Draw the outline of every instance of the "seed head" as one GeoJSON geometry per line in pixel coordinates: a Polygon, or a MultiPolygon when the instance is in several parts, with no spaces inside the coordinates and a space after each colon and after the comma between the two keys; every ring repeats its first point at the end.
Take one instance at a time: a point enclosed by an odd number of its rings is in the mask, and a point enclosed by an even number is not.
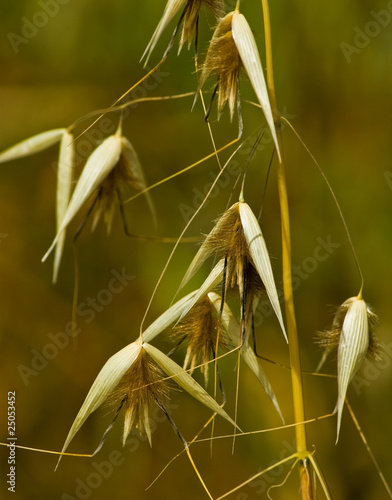
{"type": "Polygon", "coordinates": [[[196,365],[201,364],[200,369],[204,376],[206,386],[208,382],[208,363],[211,358],[216,358],[216,347],[226,347],[227,343],[220,327],[219,317],[213,304],[207,295],[201,301],[194,305],[184,318],[170,331],[170,338],[179,345],[183,343],[187,343],[187,349],[184,364],[184,370],[190,366],[191,375],[196,365]]]}
{"type": "Polygon", "coordinates": [[[109,397],[109,401],[117,403],[124,400],[125,404],[125,414],[123,440],[123,445],[125,445],[126,440],[134,424],[141,434],[145,431],[151,446],[151,436],[150,413],[157,401],[164,404],[169,395],[169,386],[161,370],[152,360],[143,348],[135,361],[125,374],[118,386],[109,397]]]}
{"type": "Polygon", "coordinates": [[[126,403],[126,410],[123,442],[125,440],[135,422],[139,431],[145,431],[151,444],[151,433],[149,415],[152,403],[155,402],[163,409],[161,400],[167,397],[168,389],[160,370],[196,399],[221,416],[235,425],[233,421],[223,409],[195,380],[176,363],[158,349],[150,344],[139,340],[128,345],[109,358],[98,374],[89,391],[73,423],[62,448],[62,453],[66,450],[76,434],[90,415],[105,402],[109,400],[126,403]]]}
{"type": "MultiPolygon", "coordinates": [[[[207,252],[215,253],[221,258],[227,258],[227,275],[226,280],[227,286],[233,288],[238,285],[242,290],[243,286],[244,273],[251,272],[250,268],[254,267],[253,260],[248,247],[243,228],[239,210],[239,204],[235,204],[230,209],[226,211],[218,221],[214,229],[207,238],[205,242],[207,252]],[[244,260],[246,260],[246,268],[244,268],[244,260]]],[[[261,280],[258,284],[262,285],[261,280]]]]}
{"type": "MultiPolygon", "coordinates": [[[[346,315],[350,306],[354,300],[358,298],[352,297],[339,306],[336,312],[330,329],[318,333],[316,339],[316,340],[319,345],[326,353],[323,358],[324,362],[328,354],[333,353],[337,353],[342,333],[342,326],[346,315]]],[[[379,359],[380,353],[380,346],[374,333],[376,327],[378,322],[378,317],[367,303],[367,314],[369,326],[369,346],[366,355],[368,358],[376,360],[379,359]]]]}
{"type": "MultiPolygon", "coordinates": [[[[103,197],[99,204],[98,212],[93,223],[93,229],[103,211],[105,213],[104,217],[109,230],[112,221],[114,202],[118,197],[121,190],[130,186],[140,190],[146,187],[144,177],[138,157],[132,145],[121,133],[121,126],[118,131],[104,140],[93,152],[88,159],[73,192],[65,213],[57,230],[56,236],[42,260],[45,261],[65,230],[86,203],[94,196],[98,201],[103,193],[103,197]]],[[[154,215],[152,203],[147,193],[147,201],[154,215]]]]}
{"type": "MultiPolygon", "coordinates": [[[[223,265],[224,292],[234,287],[238,287],[242,304],[241,315],[244,332],[249,324],[250,316],[257,304],[257,299],[261,290],[265,289],[286,338],[286,334],[269,256],[263,235],[257,220],[249,206],[244,202],[238,202],[228,209],[217,222],[197,253],[186,273],[181,284],[182,287],[195,273],[206,259],[215,252],[221,259],[212,272],[211,276],[223,265]]],[[[215,286],[215,278],[208,277],[206,282],[211,281],[215,286]]],[[[200,287],[206,293],[212,289],[204,286],[200,287]]],[[[196,294],[194,303],[201,298],[196,294]]]]}
{"type": "Polygon", "coordinates": [[[348,298],[339,308],[335,315],[333,322],[331,331],[324,334],[323,344],[329,352],[337,349],[338,377],[338,398],[336,408],[338,413],[337,436],[338,441],[344,403],[349,383],[350,383],[360,367],[366,355],[378,356],[378,345],[373,334],[373,330],[377,320],[376,316],[371,310],[361,296],[348,298]]]}
{"type": "Polygon", "coordinates": [[[207,5],[213,12],[217,16],[223,15],[224,9],[224,0],[168,0],[162,16],[154,33],[143,54],[142,59],[146,58],[145,65],[147,64],[151,54],[164,30],[183,6],[184,8],[181,17],[174,32],[173,36],[168,48],[165,53],[164,57],[166,57],[173,45],[175,37],[183,19],[183,27],[182,34],[179,46],[180,51],[185,42],[188,42],[188,49],[193,39],[197,28],[200,11],[203,4],[207,5]]]}
{"type": "MultiPolygon", "coordinates": [[[[239,77],[242,67],[248,76],[262,109],[276,148],[278,157],[281,158],[281,153],[274,122],[274,114],[272,110],[259,53],[252,31],[245,17],[237,9],[226,15],[219,23],[215,31],[209,47],[203,69],[201,80],[201,86],[212,71],[217,75],[217,89],[219,86],[218,113],[218,118],[224,105],[228,101],[232,119],[236,99],[239,95],[239,77]]],[[[242,134],[242,121],[240,109],[240,103],[238,100],[240,130],[242,134]]]]}
{"type": "Polygon", "coordinates": [[[217,17],[223,14],[224,8],[224,0],[188,0],[185,9],[186,9],[184,19],[182,34],[179,47],[179,52],[186,41],[188,44],[188,49],[189,49],[196,32],[197,24],[200,13],[200,10],[203,4],[210,8],[217,17]]]}
{"type": "MultiPolygon", "coordinates": [[[[121,153],[117,163],[108,175],[101,185],[97,208],[94,215],[93,228],[94,229],[102,215],[107,227],[107,232],[110,233],[114,212],[115,206],[123,198],[122,193],[129,189],[140,191],[146,188],[144,176],[135,150],[129,140],[122,136],[121,139],[121,153]]],[[[149,203],[152,201],[147,197],[149,203]]]]}
{"type": "Polygon", "coordinates": [[[241,59],[233,37],[232,27],[233,11],[221,19],[215,30],[209,46],[202,70],[200,85],[203,86],[210,74],[216,75],[219,90],[218,105],[218,117],[220,117],[222,111],[227,101],[229,105],[231,120],[233,117],[235,105],[239,90],[239,77],[242,66],[241,59]]]}

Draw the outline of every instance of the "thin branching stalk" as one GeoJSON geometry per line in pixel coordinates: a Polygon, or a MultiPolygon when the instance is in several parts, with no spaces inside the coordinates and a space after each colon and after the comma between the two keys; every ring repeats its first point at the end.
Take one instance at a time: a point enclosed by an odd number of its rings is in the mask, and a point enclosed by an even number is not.
{"type": "Polygon", "coordinates": [[[217,498],[216,500],[222,500],[222,499],[227,497],[233,493],[241,489],[259,477],[268,472],[292,460],[296,460],[294,464],[299,460],[297,456],[297,454],[293,454],[288,457],[274,464],[260,472],[251,477],[231,490],[227,492],[223,495],[217,498]]]}
{"type": "Polygon", "coordinates": [[[392,491],[389,485],[386,480],[384,475],[372,451],[362,430],[359,423],[349,402],[346,397],[345,403],[349,411],[351,417],[365,447],[373,463],[384,486],[389,497],[392,498],[392,491]]]}
{"type": "Polygon", "coordinates": [[[216,157],[217,154],[230,147],[236,143],[240,139],[236,138],[225,145],[199,160],[194,163],[175,173],[159,181],[140,191],[131,197],[124,201],[124,204],[130,202],[153,189],[166,182],[190,170],[200,164],[211,158],[216,157]]]}
{"type": "Polygon", "coordinates": [[[335,205],[337,209],[347,237],[360,278],[360,290],[358,296],[361,299],[364,285],[364,279],[363,275],[357,254],[351,236],[348,226],[337,198],[333,189],[324,171],[314,156],[304,142],[292,124],[284,117],[282,117],[286,124],[287,124],[303,146],[316,166],[323,179],[326,184],[329,191],[334,201],[335,205]]]}
{"type": "MultiPolygon", "coordinates": [[[[192,216],[184,228],[173,248],[157,282],[154,289],[150,300],[148,304],[140,325],[140,337],[142,337],[143,325],[145,321],[153,300],[155,296],[157,290],[169,265],[174,254],[183,236],[188,228],[200,211],[207,200],[210,194],[214,188],[224,170],[225,167],[223,167],[220,171],[213,183],[207,194],[201,204],[192,216]]],[[[236,154],[237,150],[235,150],[232,154],[228,160],[225,165],[227,166],[232,157],[236,154]]],[[[227,147],[237,141],[236,139],[224,147],[227,147]]],[[[218,153],[216,151],[211,155],[208,156],[214,156],[218,153]]],[[[192,167],[201,162],[197,162],[191,166],[192,167]]],[[[185,169],[180,172],[186,171],[185,169]]],[[[223,148],[221,149],[217,151],[221,151],[223,148]]],[[[191,167],[186,167],[188,169],[191,167]]]]}

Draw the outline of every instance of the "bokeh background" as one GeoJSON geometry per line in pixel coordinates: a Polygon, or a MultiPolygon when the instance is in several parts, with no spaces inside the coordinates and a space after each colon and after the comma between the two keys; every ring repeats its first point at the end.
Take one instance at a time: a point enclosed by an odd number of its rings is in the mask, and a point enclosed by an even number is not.
{"type": "MultiPolygon", "coordinates": [[[[388,481],[392,483],[391,423],[391,253],[392,247],[391,82],[391,2],[373,0],[328,2],[271,2],[277,96],[281,112],[288,117],[325,171],[344,212],[365,278],[364,298],[374,306],[380,318],[377,335],[385,350],[380,362],[364,365],[348,395],[372,450],[388,481]]],[[[110,237],[101,223],[93,234],[88,223],[77,243],[80,272],[78,304],[101,296],[115,272],[132,276],[121,292],[91,315],[77,317],[81,332],[74,347],[71,341],[58,350],[48,347],[71,319],[74,273],[71,239],[83,217],[71,224],[57,286],[51,283],[51,258],[43,265],[40,260],[55,234],[56,146],[37,155],[0,165],[0,243],[1,441],[6,438],[7,391],[17,391],[17,432],[18,444],[59,451],[91,384],[107,358],[138,336],[140,323],[157,280],[171,250],[172,244],[129,239],[124,235],[118,210],[110,237]]],[[[10,2],[0,1],[0,150],[41,131],[68,126],[86,113],[108,106],[145,73],[139,60],[163,10],[166,1],[98,0],[21,0],[10,2]]],[[[1,449],[1,498],[34,499],[203,499],[204,492],[184,455],[177,459],[147,492],[146,488],[181,449],[181,443],[160,413],[156,411],[152,450],[136,433],[128,447],[121,448],[121,415],[95,459],[65,458],[55,473],[56,456],[21,450],[17,452],[16,494],[6,492],[7,449],[1,449]]],[[[330,325],[334,308],[359,291],[359,277],[339,216],[323,180],[301,144],[286,127],[284,135],[292,223],[294,272],[298,283],[295,295],[304,372],[313,372],[320,357],[314,334],[330,325]],[[335,244],[326,260],[315,260],[315,252],[321,241],[335,244]]],[[[212,147],[199,100],[191,113],[193,97],[175,100],[143,103],[131,108],[123,129],[138,152],[150,184],[155,182],[210,154],[212,147]]],[[[308,433],[335,500],[389,498],[346,409],[337,446],[335,417],[308,425],[308,433]]],[[[215,442],[211,455],[207,442],[193,447],[194,459],[215,498],[291,452],[294,432],[290,429],[238,439],[232,456],[230,439],[215,442]]],[[[143,199],[134,200],[126,209],[131,233],[175,237],[182,231],[188,211],[200,204],[200,194],[219,168],[213,159],[152,191],[160,225],[155,229],[143,199]]],[[[177,57],[175,48],[155,79],[133,91],[132,98],[167,96],[194,91],[197,87],[192,48],[177,57]]],[[[276,412],[252,375],[243,367],[240,380],[239,425],[246,431],[281,425],[276,412]]],[[[184,244],[178,249],[152,304],[146,324],[162,313],[169,305],[196,250],[195,244],[184,244]]],[[[277,282],[281,286],[279,211],[275,175],[273,167],[263,209],[262,226],[272,258],[277,282]]],[[[337,395],[336,380],[304,375],[307,417],[323,416],[333,410],[337,395]]],[[[176,391],[171,399],[172,417],[189,441],[208,418],[209,412],[188,396],[176,391]]],[[[275,319],[259,310],[258,349],[265,356],[284,365],[288,360],[288,351],[275,319]]],[[[260,209],[272,146],[266,139],[250,165],[245,195],[256,213],[260,209]]],[[[90,417],[72,443],[70,452],[92,453],[113,416],[106,407],[90,417]]],[[[188,229],[189,237],[207,233],[229,202],[235,179],[233,175],[228,186],[222,187],[188,229]]],[[[264,363],[288,424],[293,420],[289,372],[280,366],[264,363]]],[[[239,500],[266,498],[267,487],[283,483],[291,467],[287,465],[241,489],[230,497],[239,500]]],[[[231,125],[226,111],[217,123],[215,108],[210,117],[217,144],[222,146],[237,135],[236,118],[231,125]]],[[[243,8],[263,54],[263,28],[260,2],[244,2],[243,8]]],[[[254,140],[263,122],[261,112],[243,101],[244,137],[254,140]]],[[[221,371],[228,398],[227,409],[233,415],[236,357],[222,361],[221,371]]],[[[294,470],[284,486],[272,490],[273,499],[299,498],[298,472],[294,470]]],[[[78,171],[102,131],[97,125],[95,135],[79,138],[78,171]]],[[[200,24],[200,55],[204,56],[214,19],[203,11],[200,24]]],[[[173,22],[160,41],[149,64],[159,61],[174,28],[173,22]]],[[[189,286],[189,290],[201,283],[209,269],[207,264],[189,286]]],[[[243,99],[255,99],[248,83],[242,82],[243,99]]],[[[232,433],[230,426],[218,421],[215,433],[232,433]]],[[[337,371],[332,357],[324,369],[332,375],[337,371]]],[[[247,152],[236,156],[242,167],[247,161],[247,152]]],[[[113,113],[110,117],[113,132],[119,117],[113,113]]],[[[81,133],[91,120],[77,126],[81,133]]],[[[157,344],[168,351],[169,347],[158,339],[157,344]]],[[[232,150],[222,153],[223,162],[232,150]]]]}

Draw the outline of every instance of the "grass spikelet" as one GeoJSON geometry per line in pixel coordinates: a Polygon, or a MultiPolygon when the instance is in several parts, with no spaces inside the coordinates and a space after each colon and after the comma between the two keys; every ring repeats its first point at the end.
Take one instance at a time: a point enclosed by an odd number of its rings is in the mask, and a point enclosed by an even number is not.
{"type": "MultiPolygon", "coordinates": [[[[146,183],[142,169],[137,154],[129,140],[122,136],[121,139],[121,153],[117,163],[108,175],[101,185],[97,208],[94,215],[93,224],[93,230],[102,216],[106,225],[108,234],[110,233],[115,207],[116,203],[121,203],[127,190],[132,189],[139,192],[146,189],[146,183]]],[[[149,193],[147,192],[145,196],[155,222],[156,219],[154,207],[149,193]]]]}
{"type": "MultiPolygon", "coordinates": [[[[133,364],[138,357],[142,348],[142,343],[139,340],[128,345],[109,358],[99,373],[89,391],[71,427],[61,451],[63,454],[76,434],[90,415],[106,401],[108,397],[119,383],[124,375],[133,364]]],[[[61,456],[58,462],[60,462],[61,456]]]]}
{"type": "Polygon", "coordinates": [[[232,27],[234,40],[242,62],[253,88],[262,107],[266,120],[271,132],[279,159],[281,159],[281,153],[276,131],[275,124],[274,113],[278,113],[276,109],[272,109],[270,98],[268,93],[258,49],[251,29],[245,17],[237,10],[233,14],[232,27]]]}
{"type": "Polygon", "coordinates": [[[218,17],[222,15],[224,11],[224,0],[187,0],[186,11],[184,18],[182,34],[179,46],[179,53],[181,50],[183,45],[187,42],[189,49],[196,32],[199,17],[201,8],[203,4],[210,8],[214,14],[218,17]]]}
{"type": "Polygon", "coordinates": [[[73,193],[62,222],[55,238],[42,260],[44,262],[55,246],[62,232],[71,222],[80,210],[107,177],[119,160],[121,153],[121,137],[119,133],[108,137],[95,149],[88,159],[73,193]]]}
{"type": "Polygon", "coordinates": [[[119,401],[125,401],[125,413],[123,439],[123,445],[125,445],[126,440],[134,425],[139,431],[141,435],[145,431],[151,446],[151,428],[149,415],[153,406],[155,406],[157,401],[164,405],[169,396],[169,385],[167,380],[163,380],[164,376],[161,370],[146,353],[142,348],[136,360],[124,375],[118,386],[109,397],[109,401],[114,402],[118,405],[119,401]]]}
{"type": "Polygon", "coordinates": [[[223,348],[228,345],[219,327],[220,323],[217,312],[209,297],[207,296],[192,307],[185,317],[169,332],[169,338],[179,346],[183,343],[187,345],[186,354],[184,362],[184,370],[190,366],[190,374],[194,371],[195,366],[201,364],[200,369],[204,376],[206,387],[208,382],[208,363],[211,358],[216,358],[216,345],[223,348]]]}
{"type": "Polygon", "coordinates": [[[249,206],[243,202],[238,202],[228,209],[216,223],[213,229],[207,237],[197,253],[186,273],[181,284],[182,287],[195,273],[206,259],[214,253],[225,262],[224,272],[225,280],[224,294],[228,290],[238,287],[241,301],[241,314],[243,335],[244,337],[260,292],[265,289],[280,323],[283,332],[286,337],[284,324],[267,248],[261,230],[255,217],[249,206]]]}
{"type": "MultiPolygon", "coordinates": [[[[316,371],[320,370],[326,359],[329,354],[337,353],[341,337],[343,323],[350,306],[356,298],[352,297],[339,306],[334,316],[331,328],[317,333],[316,338],[316,342],[324,352],[323,356],[316,371]]],[[[369,304],[367,304],[367,313],[369,328],[369,345],[365,356],[372,360],[380,360],[381,348],[374,331],[378,323],[378,317],[374,312],[369,304]]]]}
{"type": "Polygon", "coordinates": [[[170,358],[155,347],[148,343],[144,343],[143,347],[147,352],[167,375],[194,398],[209,408],[214,412],[219,415],[238,428],[236,424],[226,412],[203,388],[191,375],[170,358]]]}
{"type": "MultiPolygon", "coordinates": [[[[85,204],[95,195],[95,201],[102,199],[96,216],[93,223],[93,228],[103,212],[109,232],[113,214],[114,200],[121,196],[119,191],[127,187],[132,187],[142,192],[146,187],[144,177],[136,153],[131,144],[121,133],[121,126],[118,131],[104,140],[93,152],[88,159],[75,188],[55,238],[41,261],[45,261],[57,243],[61,235],[85,204]]],[[[146,196],[154,217],[154,210],[148,192],[146,196]]]]}
{"type": "Polygon", "coordinates": [[[184,8],[169,45],[163,57],[165,59],[173,46],[174,40],[179,30],[181,24],[183,21],[183,26],[181,38],[179,46],[179,53],[186,42],[188,42],[188,49],[196,33],[201,6],[204,4],[211,9],[216,16],[222,15],[224,8],[224,0],[168,0],[162,16],[155,31],[146,48],[141,59],[146,58],[144,67],[147,65],[150,56],[163,32],[182,7],[184,8]]]}
{"type": "Polygon", "coordinates": [[[218,119],[227,101],[229,107],[231,120],[233,118],[236,100],[238,96],[239,88],[239,77],[242,66],[242,62],[233,38],[232,27],[233,11],[221,19],[216,28],[210,43],[202,69],[200,84],[202,86],[211,74],[216,75],[217,81],[216,88],[219,89],[218,102],[218,119]]]}
{"type": "MultiPolygon", "coordinates": [[[[348,386],[360,367],[366,355],[378,356],[378,344],[373,334],[373,330],[377,320],[375,315],[362,298],[361,293],[359,296],[350,298],[343,303],[336,312],[330,332],[325,332],[321,341],[326,348],[326,354],[337,349],[338,379],[338,398],[336,408],[338,413],[337,434],[337,441],[339,437],[342,414],[348,386]]],[[[326,358],[325,354],[322,361],[326,358]]]]}
{"type": "Polygon", "coordinates": [[[239,81],[241,69],[247,74],[261,106],[269,128],[271,132],[279,159],[282,159],[275,126],[274,115],[277,111],[272,109],[257,46],[250,27],[244,16],[237,9],[221,19],[216,28],[210,43],[202,69],[200,85],[201,88],[211,73],[217,75],[217,83],[213,92],[213,97],[219,89],[218,104],[218,120],[227,101],[229,104],[231,121],[233,117],[236,100],[239,114],[239,131],[242,135],[242,120],[239,96],[239,81]]]}
{"type": "MultiPolygon", "coordinates": [[[[258,379],[263,388],[271,400],[283,422],[284,420],[278,402],[271,385],[264,371],[260,360],[256,355],[253,349],[249,344],[248,339],[246,339],[241,348],[240,353],[246,364],[258,379]]],[[[241,333],[240,326],[226,303],[225,303],[221,312],[221,297],[211,291],[209,298],[216,309],[216,312],[221,314],[221,324],[233,346],[238,346],[241,340],[241,333]]]]}

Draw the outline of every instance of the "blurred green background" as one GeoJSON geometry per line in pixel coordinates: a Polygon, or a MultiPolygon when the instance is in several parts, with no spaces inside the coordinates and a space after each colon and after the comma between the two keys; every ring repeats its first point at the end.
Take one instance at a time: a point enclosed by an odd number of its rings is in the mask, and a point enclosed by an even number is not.
{"type": "MultiPolygon", "coordinates": [[[[328,3],[317,0],[310,2],[271,2],[277,96],[281,112],[288,117],[322,166],[342,206],[365,277],[364,298],[375,307],[380,319],[377,335],[386,350],[380,362],[364,365],[348,395],[369,443],[388,481],[392,483],[391,379],[391,345],[390,258],[392,247],[391,82],[391,2],[342,0],[328,3]]],[[[74,273],[71,238],[82,218],[71,225],[57,286],[51,284],[51,259],[43,265],[40,261],[55,233],[56,147],[28,158],[1,165],[0,179],[1,361],[1,440],[6,438],[7,391],[17,391],[17,432],[18,444],[59,451],[91,384],[107,358],[138,336],[141,319],[173,245],[128,239],[123,233],[118,210],[110,237],[101,223],[93,234],[89,223],[77,243],[80,272],[79,303],[99,296],[116,271],[134,278],[88,321],[80,315],[76,351],[70,343],[56,350],[48,347],[71,319],[74,273]]],[[[139,60],[160,18],[166,1],[98,0],[21,0],[9,2],[0,1],[0,151],[33,134],[70,124],[88,112],[108,106],[145,73],[139,60]]],[[[203,499],[204,492],[183,454],[148,491],[144,490],[172,457],[181,451],[181,443],[158,411],[152,448],[135,434],[130,446],[121,448],[122,415],[94,459],[65,458],[54,474],[55,456],[17,450],[16,499],[203,499]]],[[[329,326],[334,308],[359,291],[359,279],[347,240],[331,196],[307,153],[287,127],[284,134],[292,224],[294,273],[299,280],[295,295],[304,372],[314,371],[321,354],[314,342],[315,333],[329,326]],[[320,241],[335,243],[328,259],[321,261],[313,258],[320,241]]],[[[199,100],[191,113],[192,97],[183,99],[140,104],[131,109],[123,128],[137,151],[151,184],[210,154],[212,148],[199,100]]],[[[335,447],[336,417],[308,425],[309,445],[314,446],[335,500],[388,498],[376,470],[346,410],[339,442],[335,447]]],[[[291,429],[237,439],[235,453],[231,455],[231,440],[216,441],[211,458],[208,443],[193,447],[194,459],[215,498],[291,452],[294,434],[291,429]]],[[[219,168],[213,159],[152,191],[160,220],[156,230],[142,198],[127,206],[128,225],[132,233],[176,237],[184,227],[184,210],[199,205],[199,194],[219,168]]],[[[155,89],[140,87],[132,93],[133,98],[175,95],[197,89],[192,50],[177,57],[175,48],[158,74],[155,89]]],[[[239,424],[244,431],[281,425],[272,405],[250,373],[243,366],[240,383],[239,424]]],[[[163,312],[169,305],[196,250],[195,244],[183,244],[177,251],[150,309],[146,325],[163,312]]],[[[273,262],[276,279],[281,288],[279,213],[275,174],[273,168],[263,210],[262,227],[273,262]]],[[[332,412],[337,396],[336,380],[304,375],[307,417],[314,417],[332,412]]],[[[210,414],[188,396],[175,391],[172,400],[172,416],[185,438],[191,440],[210,414]]],[[[258,350],[279,363],[288,363],[288,352],[275,319],[259,311],[258,350]]],[[[251,163],[245,192],[248,203],[258,213],[272,147],[266,140],[251,163]]],[[[69,451],[88,454],[94,450],[112,417],[105,407],[91,416],[73,441],[69,451]]],[[[233,175],[230,184],[209,202],[186,233],[193,237],[209,231],[215,218],[226,209],[235,179],[233,175]]],[[[289,372],[278,366],[264,363],[288,424],[293,421],[289,372]]],[[[291,467],[285,466],[231,495],[236,500],[266,498],[267,487],[282,483],[291,467]]],[[[225,111],[218,124],[214,108],[210,118],[218,146],[236,137],[237,127],[225,111]]],[[[236,356],[221,363],[222,376],[228,397],[227,410],[234,414],[236,356]]],[[[244,2],[242,8],[263,51],[261,2],[244,2]]],[[[263,119],[260,111],[243,102],[244,136],[255,139],[263,119]]],[[[299,498],[297,469],[282,488],[272,490],[273,499],[299,498]]],[[[200,22],[200,52],[203,56],[215,21],[203,11],[200,22]]],[[[97,134],[79,138],[78,174],[97,134]]],[[[7,450],[1,449],[1,498],[12,497],[6,490],[7,450]]],[[[157,63],[174,30],[174,22],[163,36],[149,63],[157,63]]],[[[209,271],[207,264],[187,288],[197,287],[209,271]]],[[[255,99],[248,83],[242,82],[243,99],[255,99]]],[[[218,421],[215,433],[231,433],[232,428],[218,421]]],[[[327,373],[336,373],[333,358],[325,366],[327,373]]],[[[246,164],[247,154],[236,155],[241,165],[246,164]]],[[[109,115],[115,128],[119,115],[109,115]]],[[[78,126],[80,133],[89,120],[78,126]]]]}

